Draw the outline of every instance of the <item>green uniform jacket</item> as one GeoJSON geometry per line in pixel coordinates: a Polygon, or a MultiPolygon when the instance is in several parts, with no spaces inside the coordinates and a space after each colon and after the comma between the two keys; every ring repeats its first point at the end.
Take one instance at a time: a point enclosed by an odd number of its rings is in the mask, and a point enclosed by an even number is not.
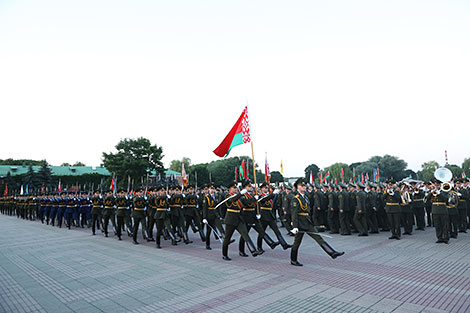
{"type": "Polygon", "coordinates": [[[387,194],[389,193],[384,193],[384,195],[385,209],[386,213],[401,213],[401,207],[400,205],[401,201],[401,197],[399,192],[394,192],[393,195],[387,194]]]}
{"type": "Polygon", "coordinates": [[[126,211],[130,208],[129,207],[130,202],[126,196],[121,196],[123,197],[118,197],[116,198],[117,214],[115,215],[120,216],[124,216],[126,215],[126,211]]]}
{"type": "Polygon", "coordinates": [[[159,196],[155,197],[155,201],[156,211],[154,217],[154,218],[159,220],[169,218],[169,208],[167,195],[161,195],[163,196],[159,196]]]}
{"type": "Polygon", "coordinates": [[[106,215],[113,215],[115,212],[116,198],[113,196],[108,196],[104,198],[104,209],[103,214],[106,215]]]}
{"type": "Polygon", "coordinates": [[[203,200],[203,218],[207,220],[217,219],[221,217],[220,216],[217,209],[215,209],[217,203],[215,199],[215,193],[214,195],[214,199],[209,193],[204,195],[203,200]]]}
{"type": "Polygon", "coordinates": [[[424,203],[425,198],[425,194],[424,191],[421,190],[417,193],[413,193],[411,197],[413,202],[412,203],[412,207],[415,208],[424,208],[425,206],[425,201],[424,203]]]}
{"type": "Polygon", "coordinates": [[[349,201],[349,195],[348,191],[344,190],[343,190],[338,194],[339,205],[338,209],[341,210],[343,210],[343,212],[346,212],[350,210],[349,201]]]}
{"type": "Polygon", "coordinates": [[[197,195],[193,194],[190,194],[186,196],[184,200],[184,210],[183,208],[184,215],[191,216],[195,216],[195,211],[198,203],[198,199],[197,195]]]}
{"type": "Polygon", "coordinates": [[[275,221],[274,212],[272,211],[273,205],[273,200],[272,200],[276,195],[272,193],[268,195],[266,194],[260,194],[259,196],[260,201],[262,198],[263,200],[258,202],[259,208],[260,210],[261,220],[266,221],[275,221]]]}
{"type": "Polygon", "coordinates": [[[362,191],[358,191],[356,195],[356,208],[355,213],[361,214],[365,214],[366,206],[366,201],[367,195],[364,191],[360,190],[362,191]],[[358,212],[361,211],[361,213],[358,212]]]}
{"type": "Polygon", "coordinates": [[[312,209],[309,205],[309,203],[306,197],[299,194],[292,199],[291,207],[292,209],[292,218],[293,228],[297,228],[301,231],[316,232],[317,230],[313,223],[311,214],[312,209]]]}
{"type": "Polygon", "coordinates": [[[229,193],[225,195],[227,199],[228,198],[232,196],[235,196],[231,199],[226,201],[224,204],[227,210],[224,221],[226,225],[238,226],[241,223],[245,223],[240,213],[241,209],[241,203],[238,201],[243,195],[239,193],[234,195],[229,193]]]}
{"type": "Polygon", "coordinates": [[[448,198],[448,194],[444,192],[442,192],[435,196],[431,193],[429,194],[430,200],[429,200],[432,206],[432,214],[448,214],[447,204],[448,198]]]}
{"type": "Polygon", "coordinates": [[[173,194],[170,199],[169,202],[169,204],[172,217],[173,216],[179,217],[182,213],[183,199],[182,195],[173,194]]]}

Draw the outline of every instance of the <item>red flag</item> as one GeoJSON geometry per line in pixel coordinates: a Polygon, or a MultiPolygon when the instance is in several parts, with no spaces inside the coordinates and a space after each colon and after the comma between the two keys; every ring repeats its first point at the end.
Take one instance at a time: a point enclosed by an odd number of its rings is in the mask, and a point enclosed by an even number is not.
{"type": "Polygon", "coordinates": [[[313,173],[311,170],[310,175],[310,183],[313,184],[314,184],[313,173]]]}
{"type": "Polygon", "coordinates": [[[341,175],[342,183],[344,183],[344,171],[342,167],[341,169],[341,175]]]}
{"type": "Polygon", "coordinates": [[[337,184],[337,179],[335,178],[334,184],[337,184]]]}
{"type": "Polygon", "coordinates": [[[265,163],[265,181],[268,182],[270,181],[271,176],[269,166],[267,159],[267,154],[266,152],[265,163]]]}
{"type": "Polygon", "coordinates": [[[324,181],[327,182],[327,179],[330,178],[330,172],[328,171],[324,177],[324,181]]]}
{"type": "Polygon", "coordinates": [[[365,178],[367,183],[369,181],[369,177],[367,172],[366,174],[366,177],[365,178]]]}
{"type": "Polygon", "coordinates": [[[246,162],[246,176],[249,180],[249,159],[247,159],[246,162]]]}
{"type": "Polygon", "coordinates": [[[42,184],[42,194],[46,193],[45,192],[45,186],[46,185],[42,184]]]}
{"type": "Polygon", "coordinates": [[[6,183],[5,185],[4,196],[7,196],[8,194],[8,188],[6,183]]]}
{"type": "Polygon", "coordinates": [[[364,183],[364,177],[362,172],[361,175],[361,183],[364,183]]]}
{"type": "Polygon", "coordinates": [[[323,176],[321,171],[320,173],[320,184],[324,183],[323,182],[323,176]]]}
{"type": "Polygon", "coordinates": [[[245,179],[246,178],[245,165],[245,160],[242,160],[242,162],[240,168],[240,174],[242,179],[245,179]]]}
{"type": "Polygon", "coordinates": [[[228,155],[233,147],[239,145],[251,142],[250,131],[248,113],[248,107],[246,106],[239,118],[235,124],[219,146],[213,151],[216,155],[220,157],[224,157],[228,155]]]}
{"type": "Polygon", "coordinates": [[[237,167],[235,167],[235,181],[238,181],[237,176],[237,167]]]}
{"type": "Polygon", "coordinates": [[[114,191],[115,189],[115,178],[113,177],[111,182],[110,189],[114,191]]]}

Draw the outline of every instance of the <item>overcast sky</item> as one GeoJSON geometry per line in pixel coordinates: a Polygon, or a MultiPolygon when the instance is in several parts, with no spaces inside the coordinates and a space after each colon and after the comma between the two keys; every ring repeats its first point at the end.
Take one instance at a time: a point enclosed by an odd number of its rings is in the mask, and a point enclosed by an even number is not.
{"type": "MultiPolygon", "coordinates": [[[[470,2],[449,0],[363,1],[219,1],[86,1],[4,1],[0,2],[0,71],[1,139],[0,158],[46,159],[53,165],[78,161],[91,165],[100,165],[103,151],[110,152],[121,138],[142,136],[163,147],[165,165],[186,155],[195,163],[209,162],[218,158],[212,152],[230,130],[248,100],[256,161],[262,165],[267,151],[271,170],[279,170],[281,158],[286,176],[302,175],[305,167],[312,162],[323,168],[337,162],[349,163],[363,161],[374,155],[391,154],[404,159],[412,170],[419,170],[422,163],[433,159],[444,164],[444,150],[448,150],[449,162],[460,165],[470,154],[470,2]]],[[[233,148],[230,156],[251,155],[250,145],[233,148]]]]}

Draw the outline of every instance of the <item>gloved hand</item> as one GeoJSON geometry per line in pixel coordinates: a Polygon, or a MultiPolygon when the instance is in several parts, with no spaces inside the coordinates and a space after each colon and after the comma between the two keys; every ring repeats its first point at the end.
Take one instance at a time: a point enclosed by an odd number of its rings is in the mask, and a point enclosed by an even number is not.
{"type": "Polygon", "coordinates": [[[207,224],[208,223],[207,219],[204,219],[201,221],[205,224],[207,224]]]}
{"type": "Polygon", "coordinates": [[[166,198],[171,199],[171,196],[169,195],[166,196],[168,197],[166,198]]]}
{"type": "Polygon", "coordinates": [[[254,197],[257,201],[259,199],[259,195],[255,195],[254,197]]]}
{"type": "Polygon", "coordinates": [[[300,231],[299,230],[298,228],[293,228],[291,231],[291,233],[296,234],[300,231]]]}
{"type": "Polygon", "coordinates": [[[261,217],[261,215],[256,215],[256,218],[259,220],[261,217]]]}
{"type": "Polygon", "coordinates": [[[243,196],[246,192],[247,194],[247,190],[245,189],[244,189],[240,192],[243,196]]]}
{"type": "Polygon", "coordinates": [[[279,194],[280,190],[279,189],[275,189],[273,192],[273,194],[279,194]]]}

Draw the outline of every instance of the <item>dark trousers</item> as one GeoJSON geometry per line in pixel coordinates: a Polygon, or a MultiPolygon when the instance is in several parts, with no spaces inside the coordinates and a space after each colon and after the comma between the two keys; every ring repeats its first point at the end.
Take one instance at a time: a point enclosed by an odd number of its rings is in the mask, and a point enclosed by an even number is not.
{"type": "Polygon", "coordinates": [[[389,231],[390,229],[389,222],[387,214],[384,209],[385,208],[378,208],[377,213],[377,218],[379,227],[384,231],[389,231]]]}
{"type": "Polygon", "coordinates": [[[427,207],[425,208],[427,220],[427,226],[429,227],[433,226],[432,215],[432,207],[427,207]]]}
{"type": "Polygon", "coordinates": [[[349,213],[348,211],[345,211],[341,212],[343,213],[339,212],[340,232],[342,234],[351,234],[350,224],[351,224],[349,213]]]}
{"type": "Polygon", "coordinates": [[[366,210],[367,221],[368,229],[370,229],[370,231],[375,233],[378,232],[378,226],[377,213],[376,211],[372,209],[367,209],[369,210],[366,210]]]}
{"type": "Polygon", "coordinates": [[[103,225],[104,227],[104,231],[107,236],[108,232],[108,226],[110,219],[114,228],[116,225],[115,218],[115,214],[105,214],[104,217],[103,225]]]}
{"type": "Polygon", "coordinates": [[[137,233],[139,228],[139,224],[143,225],[142,226],[142,231],[144,239],[146,239],[146,231],[147,233],[146,224],[146,216],[144,211],[142,210],[135,210],[133,213],[133,218],[134,222],[133,229],[133,240],[136,241],[137,239],[137,233]]]}
{"type": "Polygon", "coordinates": [[[404,229],[404,232],[408,234],[411,234],[413,229],[413,213],[411,212],[402,212],[401,215],[401,217],[404,229]]]}
{"type": "Polygon", "coordinates": [[[448,241],[449,239],[449,215],[447,214],[433,214],[433,220],[436,232],[436,236],[439,241],[448,241]]]}
{"type": "Polygon", "coordinates": [[[338,233],[339,231],[339,222],[338,211],[333,211],[330,209],[329,209],[327,214],[328,218],[328,223],[331,232],[338,233]]]}
{"type": "MultiPolygon", "coordinates": [[[[271,220],[267,221],[266,220],[262,220],[260,221],[263,231],[265,232],[268,226],[272,229],[275,234],[277,238],[281,243],[285,241],[279,229],[275,220],[271,220]]],[[[258,234],[257,243],[257,247],[258,249],[262,249],[262,242],[264,238],[260,235],[262,234],[258,234]]]]}
{"type": "Polygon", "coordinates": [[[318,208],[315,208],[313,211],[313,222],[315,226],[325,225],[324,224],[323,214],[322,210],[318,210],[318,208]]]}
{"type": "Polygon", "coordinates": [[[94,235],[97,226],[98,230],[100,227],[101,213],[97,214],[96,213],[91,215],[92,219],[91,223],[92,225],[92,231],[94,235]]]}
{"type": "Polygon", "coordinates": [[[221,222],[219,218],[214,218],[212,219],[207,219],[207,221],[210,226],[211,227],[207,226],[206,229],[206,238],[205,243],[206,241],[206,246],[210,247],[210,237],[212,230],[213,229],[217,230],[219,237],[219,238],[224,236],[225,232],[222,226],[221,222]]]}
{"type": "MultiPolygon", "coordinates": [[[[258,236],[260,236],[263,238],[265,235],[265,231],[261,225],[261,224],[259,220],[255,220],[254,224],[248,224],[246,225],[247,233],[247,235],[252,228],[258,233],[258,236]]],[[[240,252],[244,252],[245,241],[243,237],[240,237],[239,242],[239,250],[240,252]]]]}
{"type": "Polygon", "coordinates": [[[121,237],[123,228],[124,228],[124,217],[123,215],[119,215],[116,217],[117,221],[117,236],[120,237],[121,237]]]}
{"type": "Polygon", "coordinates": [[[170,233],[171,229],[171,226],[169,217],[164,219],[156,219],[156,244],[158,244],[159,245],[161,241],[161,235],[162,237],[164,226],[170,233]]]}
{"type": "Polygon", "coordinates": [[[155,209],[151,209],[150,211],[149,209],[147,220],[147,229],[149,238],[153,238],[153,230],[155,226],[156,222],[156,221],[154,217],[156,211],[155,209]]]}
{"type": "Polygon", "coordinates": [[[232,225],[226,224],[225,227],[225,238],[224,238],[222,250],[223,256],[228,256],[228,246],[230,243],[231,238],[235,230],[237,230],[241,236],[240,241],[243,239],[245,242],[250,243],[254,249],[254,245],[250,237],[249,237],[246,225],[244,223],[240,223],[237,225],[232,225]]]}
{"type": "Polygon", "coordinates": [[[354,215],[353,220],[355,226],[359,233],[360,234],[368,234],[367,225],[367,219],[365,213],[357,213],[357,211],[354,215]]]}
{"type": "Polygon", "coordinates": [[[457,237],[458,233],[458,229],[460,224],[460,219],[458,214],[451,214],[453,215],[449,215],[449,231],[451,236],[453,237],[457,237]]]}
{"type": "Polygon", "coordinates": [[[401,213],[399,212],[395,212],[397,213],[389,213],[387,214],[390,226],[390,228],[392,236],[400,238],[401,234],[401,224],[400,226],[401,220],[401,213]]]}
{"type": "Polygon", "coordinates": [[[425,228],[425,208],[423,207],[417,207],[413,209],[416,221],[417,229],[419,229],[421,230],[425,228]]]}
{"type": "Polygon", "coordinates": [[[464,208],[458,210],[459,214],[459,231],[463,232],[464,230],[465,232],[468,226],[467,223],[467,212],[466,208],[464,208]]]}
{"type": "MultiPolygon", "coordinates": [[[[291,261],[297,261],[298,255],[298,251],[302,241],[302,239],[305,233],[301,232],[298,232],[295,236],[294,242],[292,247],[291,250],[291,261]]],[[[319,235],[311,233],[307,233],[310,237],[314,239],[320,246],[324,245],[324,241],[322,237],[319,235]]]]}

